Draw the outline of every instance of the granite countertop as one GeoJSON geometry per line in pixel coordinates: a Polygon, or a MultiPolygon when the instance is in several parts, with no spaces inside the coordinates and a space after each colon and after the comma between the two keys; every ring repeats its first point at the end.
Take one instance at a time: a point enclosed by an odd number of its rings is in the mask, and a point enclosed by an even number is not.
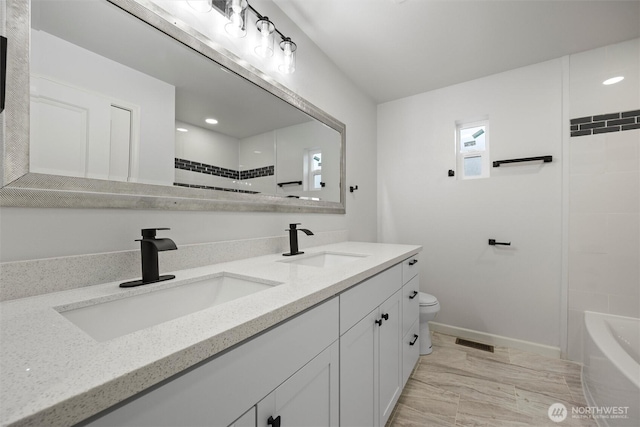
{"type": "Polygon", "coordinates": [[[303,256],[324,251],[368,255],[341,266],[322,268],[283,262],[291,259],[275,254],[173,272],[160,272],[175,274],[175,280],[134,288],[123,289],[115,282],[0,303],[0,422],[1,426],[16,425],[50,426],[75,424],[185,369],[241,342],[335,295],[420,251],[421,246],[352,242],[344,242],[308,249],[303,256]],[[223,272],[282,284],[259,292],[100,343],[65,318],[54,308],[80,306],[83,301],[97,299],[104,300],[117,299],[124,295],[147,292],[170,283],[186,283],[203,276],[211,276],[223,272]]]}

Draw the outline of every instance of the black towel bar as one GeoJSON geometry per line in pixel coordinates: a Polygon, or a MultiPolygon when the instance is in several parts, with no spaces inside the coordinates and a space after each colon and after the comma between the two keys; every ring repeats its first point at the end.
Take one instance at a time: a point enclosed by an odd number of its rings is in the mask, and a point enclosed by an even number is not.
{"type": "Polygon", "coordinates": [[[488,244],[494,246],[499,245],[510,246],[511,244],[511,242],[498,242],[494,239],[489,239],[488,242],[488,244]]]}
{"type": "Polygon", "coordinates": [[[516,163],[533,161],[537,161],[541,160],[545,163],[550,162],[552,162],[552,157],[551,155],[548,155],[544,156],[532,157],[524,158],[512,159],[496,161],[493,162],[493,167],[500,167],[501,164],[516,163]]]}
{"type": "Polygon", "coordinates": [[[291,182],[286,182],[278,183],[276,184],[280,187],[282,187],[285,185],[302,185],[303,182],[301,181],[289,181],[291,182]]]}

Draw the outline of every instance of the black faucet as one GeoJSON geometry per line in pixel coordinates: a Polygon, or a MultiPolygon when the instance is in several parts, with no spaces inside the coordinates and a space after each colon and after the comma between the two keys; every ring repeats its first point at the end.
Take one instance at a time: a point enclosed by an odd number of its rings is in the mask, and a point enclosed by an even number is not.
{"type": "Polygon", "coordinates": [[[169,280],[176,277],[173,275],[159,275],[158,259],[158,252],[172,250],[177,250],[175,243],[169,238],[156,239],[156,231],[161,230],[169,230],[169,228],[158,228],[156,229],[142,229],[142,239],[135,240],[141,242],[142,279],[123,283],[120,284],[120,287],[132,287],[169,280]]]}
{"type": "Polygon", "coordinates": [[[307,229],[297,229],[296,226],[302,224],[296,223],[290,225],[290,229],[285,231],[289,231],[290,248],[290,252],[282,255],[285,256],[291,256],[305,253],[298,250],[298,244],[297,231],[301,231],[308,235],[313,235],[313,232],[307,229]]]}

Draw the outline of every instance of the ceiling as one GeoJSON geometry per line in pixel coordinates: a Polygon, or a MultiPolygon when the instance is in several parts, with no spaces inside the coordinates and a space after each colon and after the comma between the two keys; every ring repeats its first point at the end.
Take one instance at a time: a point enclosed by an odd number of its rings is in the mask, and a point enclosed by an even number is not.
{"type": "Polygon", "coordinates": [[[165,82],[175,87],[177,120],[240,139],[311,121],[310,117],[270,93],[227,71],[212,61],[147,25],[106,1],[65,1],[39,0],[32,2],[32,28],[41,30],[95,53],[165,82]],[[209,117],[219,119],[219,124],[209,126],[204,120],[209,117]]]}
{"type": "MultiPolygon", "coordinates": [[[[273,0],[277,5],[300,27],[351,80],[378,103],[393,100],[540,62],[630,39],[640,37],[640,0],[619,1],[609,0],[400,0],[273,0]]],[[[304,46],[299,45],[298,56],[304,55],[304,46]]]]}

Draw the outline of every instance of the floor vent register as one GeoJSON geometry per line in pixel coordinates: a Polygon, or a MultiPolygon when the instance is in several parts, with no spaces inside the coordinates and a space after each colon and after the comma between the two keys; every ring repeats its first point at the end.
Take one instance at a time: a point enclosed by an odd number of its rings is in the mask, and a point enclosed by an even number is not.
{"type": "Polygon", "coordinates": [[[494,351],[494,346],[480,343],[463,339],[457,337],[455,342],[456,344],[472,348],[478,349],[484,351],[493,353],[494,351]]]}

